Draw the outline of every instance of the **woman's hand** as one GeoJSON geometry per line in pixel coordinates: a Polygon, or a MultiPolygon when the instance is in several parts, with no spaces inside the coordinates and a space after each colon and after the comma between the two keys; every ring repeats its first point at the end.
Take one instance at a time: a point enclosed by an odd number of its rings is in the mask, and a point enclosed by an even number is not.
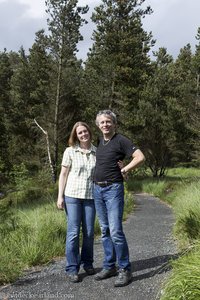
{"type": "Polygon", "coordinates": [[[117,163],[120,169],[122,169],[124,166],[123,161],[119,160],[117,163]]]}
{"type": "Polygon", "coordinates": [[[117,164],[118,164],[119,168],[121,169],[121,173],[125,181],[126,180],[128,179],[128,175],[126,171],[125,170],[123,161],[119,160],[117,164]]]}
{"type": "Polygon", "coordinates": [[[64,208],[64,197],[58,197],[57,202],[57,208],[61,210],[65,209],[64,208]]]}

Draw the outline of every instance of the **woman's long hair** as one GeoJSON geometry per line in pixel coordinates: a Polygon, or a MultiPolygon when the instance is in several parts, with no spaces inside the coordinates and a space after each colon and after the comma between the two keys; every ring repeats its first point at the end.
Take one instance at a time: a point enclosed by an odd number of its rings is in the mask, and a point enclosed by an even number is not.
{"type": "Polygon", "coordinates": [[[70,146],[74,147],[78,142],[79,144],[79,142],[76,131],[77,127],[82,126],[86,127],[89,133],[90,137],[91,140],[92,138],[92,133],[90,127],[84,122],[78,121],[80,122],[76,122],[73,127],[71,132],[70,135],[68,142],[69,146],[70,146]]]}

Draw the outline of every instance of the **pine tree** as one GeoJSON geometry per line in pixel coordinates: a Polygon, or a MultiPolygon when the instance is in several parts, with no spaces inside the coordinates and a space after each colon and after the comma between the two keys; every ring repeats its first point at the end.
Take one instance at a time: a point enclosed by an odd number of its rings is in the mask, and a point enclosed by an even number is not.
{"type": "Polygon", "coordinates": [[[188,120],[194,103],[194,76],[192,75],[191,60],[192,56],[189,45],[180,50],[180,54],[175,62],[171,56],[167,54],[166,48],[161,48],[155,53],[156,61],[152,64],[154,67],[154,71],[145,88],[139,104],[138,116],[143,127],[141,126],[138,131],[141,133],[139,139],[142,146],[145,152],[147,160],[147,164],[151,170],[154,177],[163,176],[167,167],[172,166],[180,162],[184,163],[191,162],[192,156],[192,140],[194,136],[194,131],[190,128],[188,120]]]}
{"type": "Polygon", "coordinates": [[[160,48],[158,52],[154,53],[156,60],[152,64],[154,71],[143,91],[142,96],[139,102],[139,107],[137,116],[140,127],[138,127],[138,137],[139,143],[145,153],[147,166],[150,168],[154,177],[163,176],[166,168],[169,163],[171,156],[170,147],[174,140],[174,136],[173,127],[170,118],[170,111],[173,101],[171,90],[171,69],[173,65],[173,60],[171,56],[167,54],[166,48],[160,48]]]}
{"type": "Polygon", "coordinates": [[[12,165],[16,164],[20,164],[21,162],[29,164],[30,158],[34,152],[34,139],[33,132],[30,130],[32,122],[33,124],[31,110],[32,112],[32,104],[30,100],[30,96],[33,89],[33,84],[31,76],[28,57],[25,52],[22,46],[18,56],[18,61],[15,66],[15,70],[12,77],[11,82],[11,88],[10,92],[11,96],[10,105],[9,126],[9,130],[11,134],[11,138],[9,144],[9,150],[12,160],[12,165]]]}
{"type": "Polygon", "coordinates": [[[197,43],[195,47],[196,48],[195,53],[192,59],[193,70],[194,78],[194,87],[195,99],[195,103],[193,107],[193,112],[191,112],[189,120],[190,125],[192,129],[195,133],[196,134],[194,140],[193,138],[194,153],[193,158],[195,163],[199,166],[200,162],[200,157],[199,153],[200,149],[200,26],[197,31],[196,39],[197,43]]]}
{"type": "Polygon", "coordinates": [[[0,155],[0,184],[2,184],[6,179],[6,173],[8,173],[10,168],[10,160],[8,148],[9,142],[8,124],[7,121],[9,116],[10,102],[10,81],[13,73],[9,59],[9,55],[6,51],[6,49],[5,48],[4,52],[0,53],[0,134],[1,132],[0,139],[0,150],[1,148],[0,155]]]}
{"type": "Polygon", "coordinates": [[[140,94],[148,77],[149,72],[151,71],[148,53],[151,47],[154,43],[150,32],[149,34],[143,29],[141,19],[152,12],[150,6],[143,10],[141,6],[145,1],[133,1],[103,0],[101,5],[95,8],[92,19],[96,25],[96,29],[93,34],[94,43],[86,63],[86,75],[85,84],[89,97],[88,102],[95,102],[94,107],[104,109],[109,107],[115,111],[119,117],[121,128],[126,131],[132,132],[134,127],[137,126],[135,116],[137,114],[138,102],[140,98],[140,94]],[[93,92],[91,91],[91,80],[93,92]],[[89,77],[94,75],[94,79],[89,77]],[[96,97],[92,98],[95,94],[96,92],[96,97]],[[89,83],[87,88],[87,80],[89,83]]]}
{"type": "Polygon", "coordinates": [[[60,137],[63,132],[63,127],[65,127],[65,131],[69,130],[69,123],[71,126],[71,121],[77,111],[76,100],[76,95],[77,84],[79,80],[79,75],[81,64],[76,60],[77,44],[82,39],[82,35],[80,33],[80,28],[86,21],[80,16],[88,11],[88,6],[82,7],[77,6],[78,0],[62,0],[58,1],[54,0],[45,1],[47,8],[46,12],[48,13],[49,19],[47,20],[49,32],[49,37],[48,35],[50,53],[54,62],[53,67],[53,72],[51,78],[52,83],[50,87],[51,97],[54,102],[54,108],[52,112],[53,136],[53,145],[54,181],[55,183],[57,176],[58,153],[59,147],[59,141],[60,137]]]}
{"type": "Polygon", "coordinates": [[[178,104],[181,108],[181,118],[178,120],[177,118],[175,123],[177,134],[177,148],[183,150],[180,151],[179,160],[186,163],[191,163],[193,155],[194,147],[193,139],[196,139],[196,134],[190,125],[193,113],[196,105],[196,75],[193,68],[193,57],[190,44],[188,44],[181,49],[177,59],[176,59],[174,67],[174,77],[176,84],[174,87],[174,95],[176,98],[178,104]]]}

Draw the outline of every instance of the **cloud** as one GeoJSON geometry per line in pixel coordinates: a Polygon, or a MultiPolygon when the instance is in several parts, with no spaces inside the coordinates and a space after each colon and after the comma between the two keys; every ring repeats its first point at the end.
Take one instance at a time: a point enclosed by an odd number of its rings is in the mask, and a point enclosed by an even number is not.
{"type": "Polygon", "coordinates": [[[17,1],[21,4],[25,4],[27,6],[26,15],[27,17],[36,18],[43,18],[45,15],[45,0],[19,0],[17,1]]]}
{"type": "Polygon", "coordinates": [[[197,30],[200,25],[199,13],[200,9],[200,1],[196,0],[184,1],[184,5],[182,0],[172,0],[164,1],[150,0],[146,0],[144,5],[150,5],[154,11],[152,15],[146,17],[143,22],[145,30],[152,31],[153,37],[157,40],[156,45],[153,50],[157,51],[159,47],[163,47],[167,48],[169,54],[173,55],[175,58],[179,53],[181,48],[190,43],[194,52],[196,41],[195,37],[197,33],[197,30]]]}
{"type": "MultiPolygon", "coordinates": [[[[195,49],[197,29],[200,25],[199,13],[200,9],[200,0],[194,0],[187,1],[179,0],[146,0],[143,4],[143,6],[150,5],[154,12],[149,16],[147,16],[143,19],[144,29],[148,32],[152,31],[153,38],[157,40],[156,44],[153,50],[157,51],[159,47],[166,47],[169,54],[173,55],[175,57],[179,54],[180,48],[184,47],[187,43],[191,43],[193,51],[195,49]]],[[[0,31],[1,35],[0,42],[0,52],[5,48],[8,50],[18,51],[21,45],[27,50],[32,46],[35,37],[35,33],[42,28],[47,29],[45,9],[45,0],[0,0],[0,31]]],[[[84,37],[84,41],[81,41],[78,46],[79,50],[78,57],[81,58],[86,59],[87,53],[92,44],[91,36],[95,26],[90,19],[94,7],[100,4],[102,0],[79,0],[78,4],[82,6],[88,4],[90,10],[86,17],[88,19],[89,23],[81,28],[81,32],[84,37]]]]}
{"type": "Polygon", "coordinates": [[[92,40],[92,33],[95,28],[95,24],[93,24],[91,20],[92,12],[93,12],[95,7],[101,3],[101,1],[99,0],[79,0],[79,5],[84,6],[87,4],[89,6],[89,10],[87,14],[83,17],[88,21],[88,24],[84,25],[80,30],[81,33],[84,38],[84,40],[80,42],[79,42],[78,46],[79,52],[77,53],[77,57],[82,59],[85,60],[86,60],[89,49],[92,45],[93,41],[92,40]]]}
{"type": "Polygon", "coordinates": [[[5,48],[9,51],[13,50],[14,51],[18,51],[22,44],[26,50],[32,45],[34,41],[35,33],[40,29],[45,27],[46,23],[45,19],[39,18],[34,17],[36,16],[30,16],[30,6],[24,3],[20,3],[15,0],[12,1],[12,5],[7,1],[3,1],[1,0],[0,5],[0,30],[1,34],[0,45],[0,52],[5,48]]]}

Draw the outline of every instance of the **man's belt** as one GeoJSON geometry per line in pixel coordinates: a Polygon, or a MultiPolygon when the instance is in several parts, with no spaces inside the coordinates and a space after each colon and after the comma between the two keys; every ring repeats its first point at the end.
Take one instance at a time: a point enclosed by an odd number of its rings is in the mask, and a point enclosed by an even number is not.
{"type": "Polygon", "coordinates": [[[104,181],[100,182],[95,182],[97,181],[93,182],[97,185],[99,185],[101,187],[105,187],[113,184],[113,182],[104,181]]]}

